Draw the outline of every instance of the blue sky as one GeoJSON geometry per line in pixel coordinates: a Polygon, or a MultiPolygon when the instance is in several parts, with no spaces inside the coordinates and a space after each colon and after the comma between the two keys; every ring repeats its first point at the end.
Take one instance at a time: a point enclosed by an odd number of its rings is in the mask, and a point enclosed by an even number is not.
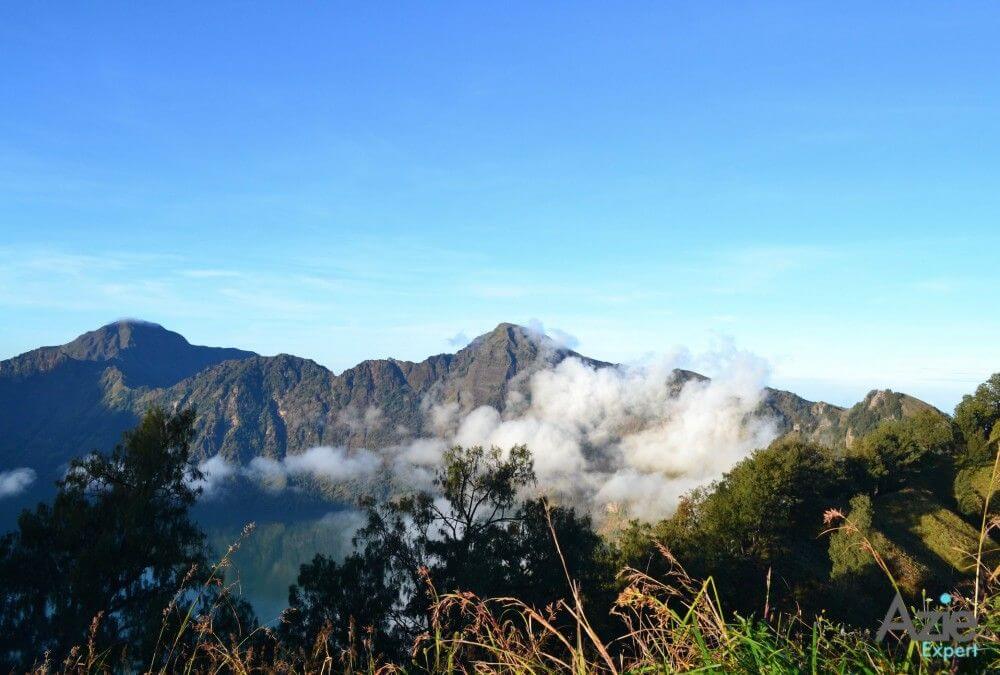
{"type": "Polygon", "coordinates": [[[1000,7],[993,3],[573,3],[254,4],[113,3],[5,6],[0,34],[0,357],[55,343],[124,315],[157,321],[197,342],[308,356],[338,371],[368,357],[424,358],[502,322],[538,320],[577,337],[580,351],[604,359],[627,360],[685,345],[698,352],[726,338],[770,361],[774,384],[838,403],[852,402],[875,386],[917,393],[946,409],[1000,365],[998,302],[1000,235],[1000,49],[1000,7]]]}

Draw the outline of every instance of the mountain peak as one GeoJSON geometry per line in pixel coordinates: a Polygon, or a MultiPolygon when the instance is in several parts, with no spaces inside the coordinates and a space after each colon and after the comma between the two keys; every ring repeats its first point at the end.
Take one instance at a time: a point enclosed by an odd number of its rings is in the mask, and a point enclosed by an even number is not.
{"type": "Polygon", "coordinates": [[[498,346],[502,345],[511,347],[515,349],[529,349],[549,355],[563,357],[568,355],[579,356],[565,344],[549,335],[540,326],[527,326],[506,322],[502,322],[489,332],[481,335],[470,342],[469,348],[475,347],[480,348],[486,345],[498,346]]]}
{"type": "Polygon", "coordinates": [[[91,363],[98,369],[118,368],[129,387],[165,387],[170,386],[198,372],[223,361],[248,358],[256,354],[240,349],[230,349],[192,345],[183,336],[155,323],[133,319],[121,319],[86,333],[60,347],[45,347],[12,360],[18,362],[6,368],[12,372],[28,373],[34,370],[45,371],[57,368],[62,361],[91,363]]]}
{"type": "Polygon", "coordinates": [[[919,399],[904,393],[894,391],[890,389],[872,389],[857,406],[867,410],[877,410],[890,411],[897,417],[910,416],[922,411],[931,411],[943,415],[945,414],[933,406],[919,399]]]}
{"type": "Polygon", "coordinates": [[[492,330],[474,339],[471,344],[487,342],[494,343],[506,342],[516,344],[529,343],[536,346],[540,346],[547,343],[556,344],[550,338],[540,331],[513,323],[504,322],[499,324],[492,330]]]}
{"type": "Polygon", "coordinates": [[[168,330],[158,324],[134,319],[122,319],[103,326],[96,330],[85,333],[61,348],[62,352],[78,360],[93,361],[107,361],[119,357],[124,351],[132,349],[149,349],[158,351],[166,348],[172,350],[191,346],[187,340],[179,334],[168,330]]]}

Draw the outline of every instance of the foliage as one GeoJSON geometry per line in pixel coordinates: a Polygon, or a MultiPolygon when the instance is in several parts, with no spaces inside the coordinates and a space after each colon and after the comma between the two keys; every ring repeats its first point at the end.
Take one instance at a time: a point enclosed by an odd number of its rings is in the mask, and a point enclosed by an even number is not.
{"type": "Polygon", "coordinates": [[[974,394],[964,396],[955,409],[954,419],[964,438],[966,446],[966,462],[971,463],[989,462],[988,442],[992,431],[1000,419],[1000,373],[995,373],[985,382],[978,386],[974,394]]]}
{"type": "Polygon", "coordinates": [[[871,498],[865,494],[858,494],[850,500],[850,510],[848,516],[856,528],[834,532],[830,538],[829,553],[832,565],[830,575],[832,579],[864,571],[875,563],[861,545],[863,538],[872,536],[871,528],[873,515],[871,498]]]}
{"type": "Polygon", "coordinates": [[[667,571],[658,567],[660,559],[654,543],[667,547],[695,576],[714,576],[722,594],[736,610],[748,612],[761,609],[767,600],[767,580],[771,578],[790,594],[781,593],[780,602],[810,603],[818,580],[829,576],[829,561],[825,544],[815,539],[822,529],[822,511],[840,502],[849,482],[842,462],[827,448],[794,439],[779,441],[743,460],[709,489],[693,491],[681,504],[673,517],[653,527],[633,524],[620,541],[624,564],[657,575],[667,571]]]}
{"type": "Polygon", "coordinates": [[[960,513],[970,516],[982,512],[985,494],[982,489],[982,483],[981,476],[990,474],[990,467],[973,465],[964,467],[958,471],[953,482],[953,489],[957,507],[960,513]]]}
{"type": "Polygon", "coordinates": [[[357,627],[372,628],[370,638],[379,653],[398,653],[402,646],[402,637],[390,634],[387,626],[388,614],[397,599],[396,591],[385,582],[386,566],[384,560],[368,558],[362,554],[354,554],[341,563],[323,555],[316,555],[314,559],[301,567],[297,582],[289,591],[289,608],[286,612],[279,630],[286,649],[290,652],[303,656],[316,648],[318,642],[323,643],[323,648],[345,649],[353,643],[357,627]]]}
{"type": "MultiPolygon", "coordinates": [[[[973,439],[969,447],[977,447],[975,451],[967,449],[961,456],[960,463],[961,467],[954,478],[954,493],[958,508],[962,514],[970,515],[981,513],[990,502],[991,497],[998,486],[990,457],[995,457],[997,447],[1000,442],[1000,425],[994,422],[990,432],[985,441],[981,441],[977,431],[967,433],[965,437],[973,439]]],[[[989,507],[990,513],[996,513],[1000,505],[993,502],[989,507]]],[[[977,394],[984,390],[984,385],[977,390],[977,394]]],[[[998,376],[994,375],[990,382],[998,376]]]]}
{"type": "Polygon", "coordinates": [[[700,523],[703,529],[716,535],[718,542],[729,554],[756,557],[765,562],[774,563],[789,552],[789,544],[797,533],[817,527],[823,510],[837,494],[841,481],[839,468],[826,448],[796,440],[777,442],[767,449],[755,452],[749,459],[738,464],[716,485],[713,493],[705,500],[700,523]]]}
{"type": "MultiPolygon", "coordinates": [[[[72,463],[51,505],[43,504],[19,516],[18,530],[5,536],[0,551],[0,585],[4,590],[0,618],[0,657],[9,664],[28,664],[44,651],[60,658],[93,625],[92,642],[111,654],[151,654],[159,637],[165,611],[176,602],[175,593],[191,581],[206,578],[204,536],[187,516],[198,492],[195,483],[201,476],[190,460],[193,410],[171,415],[152,409],[110,454],[95,453],[72,463]],[[21,651],[29,644],[35,653],[21,651]]],[[[242,621],[246,622],[246,607],[240,607],[242,621]]]]}
{"type": "MultiPolygon", "coordinates": [[[[468,591],[437,595],[434,589],[429,631],[417,637],[408,656],[392,661],[377,653],[368,639],[352,640],[349,647],[337,651],[321,640],[311,649],[297,655],[284,652],[272,636],[265,634],[257,644],[221,638],[210,628],[201,635],[187,671],[252,673],[311,672],[380,675],[391,673],[549,673],[564,672],[622,675],[629,673],[715,672],[736,673],[895,673],[995,672],[1000,665],[1000,596],[995,585],[987,585],[982,596],[976,656],[960,659],[925,658],[908,640],[877,642],[870,631],[857,630],[821,616],[808,620],[798,614],[770,614],[764,618],[745,617],[727,610],[712,577],[700,580],[690,576],[667,549],[658,550],[666,573],[656,577],[635,569],[622,570],[624,586],[613,607],[619,630],[615,639],[603,639],[594,628],[578,593],[570,592],[567,598],[540,609],[515,597],[484,598],[468,591]]],[[[73,660],[37,670],[41,673],[81,674],[112,671],[85,646],[73,660]]],[[[969,608],[972,600],[955,592],[955,606],[969,608]]],[[[826,520],[838,530],[837,520],[845,517],[834,512],[826,520]]]]}
{"type": "Polygon", "coordinates": [[[688,493],[673,516],[658,523],[633,523],[609,542],[596,534],[588,518],[534,496],[532,460],[528,448],[452,448],[437,474],[433,491],[366,503],[367,520],[346,560],[320,555],[302,567],[289,596],[290,607],[276,634],[256,627],[220,582],[235,548],[199,575],[205,557],[199,532],[182,527],[198,476],[187,459],[187,434],[152,433],[172,420],[163,414],[136,430],[110,458],[86,460],[68,475],[54,504],[24,515],[18,532],[0,541],[3,580],[14,582],[3,597],[2,616],[16,641],[44,637],[64,655],[71,640],[91,636],[61,667],[64,672],[107,671],[128,660],[121,646],[127,642],[157,670],[260,672],[678,672],[899,672],[980,671],[1000,668],[1000,587],[989,499],[1000,478],[1000,460],[993,462],[1000,430],[990,410],[1000,385],[996,375],[958,406],[955,424],[931,410],[877,425],[845,454],[795,439],[783,439],[743,460],[714,484],[688,493]],[[916,605],[921,589],[945,590],[981,618],[980,653],[974,660],[929,661],[908,641],[878,643],[862,628],[881,618],[895,589],[916,605]],[[125,545],[123,561],[103,560],[124,584],[119,588],[101,574],[69,526],[78,522],[90,528],[91,539],[109,547],[118,533],[135,531],[148,549],[165,558],[152,561],[125,545]],[[87,607],[52,613],[67,625],[53,638],[44,612],[27,613],[29,594],[41,590],[53,608],[68,598],[87,607]],[[63,575],[44,590],[26,566],[36,564],[47,573],[63,575]],[[83,616],[97,606],[111,610],[92,623],[83,616]],[[87,596],[82,580],[91,575],[98,598],[87,596]],[[974,515],[975,522],[954,512],[954,501],[974,515]],[[52,550],[42,553],[41,534],[52,536],[52,550]],[[143,521],[147,510],[167,520],[143,521]],[[172,582],[178,590],[170,597],[163,586],[172,582]],[[170,545],[154,537],[177,537],[170,545]]]}
{"type": "Polygon", "coordinates": [[[526,447],[517,446],[509,450],[454,447],[447,454],[434,482],[440,497],[425,493],[411,494],[383,504],[367,503],[368,521],[355,537],[357,551],[340,564],[320,555],[302,569],[297,584],[290,589],[288,619],[281,631],[285,641],[300,651],[311,649],[321,634],[332,649],[345,648],[350,637],[345,618],[352,615],[382,653],[399,654],[432,625],[433,598],[426,593],[427,583],[449,591],[465,590],[489,597],[514,594],[536,607],[555,601],[566,590],[563,569],[552,543],[550,528],[567,544],[564,553],[569,570],[586,586],[588,594],[608,610],[613,574],[605,543],[592,529],[589,519],[577,515],[573,509],[547,506],[541,499],[521,499],[520,494],[534,482],[532,459],[526,447]]]}
{"type": "Polygon", "coordinates": [[[933,411],[919,411],[909,418],[884,421],[852,448],[850,455],[860,461],[872,483],[875,492],[899,488],[915,475],[919,475],[934,462],[950,458],[956,447],[956,435],[950,421],[933,411]]]}

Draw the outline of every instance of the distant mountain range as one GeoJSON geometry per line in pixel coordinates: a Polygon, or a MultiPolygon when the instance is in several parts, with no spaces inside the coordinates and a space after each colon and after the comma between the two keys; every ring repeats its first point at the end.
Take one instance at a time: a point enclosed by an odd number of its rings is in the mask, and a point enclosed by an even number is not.
{"type": "MultiPolygon", "coordinates": [[[[527,394],[530,375],[574,356],[598,369],[613,365],[582,356],[524,327],[504,322],[456,353],[432,356],[418,363],[392,359],[368,360],[337,375],[311,360],[284,354],[268,357],[239,349],[193,346],[180,335],[155,324],[137,321],[119,321],[82,335],[66,345],[40,348],[0,363],[0,470],[23,466],[33,467],[45,483],[57,477],[70,459],[93,450],[110,448],[150,405],[174,409],[195,406],[199,414],[196,451],[202,459],[217,455],[241,464],[259,456],[279,459],[320,444],[377,450],[429,433],[428,408],[432,403],[454,403],[464,412],[486,404],[502,410],[511,391],[527,394]]],[[[791,392],[767,388],[759,413],[774,418],[780,433],[793,433],[830,446],[847,445],[885,419],[898,418],[932,406],[908,395],[885,390],[873,391],[851,409],[807,400],[791,392]]],[[[678,387],[701,374],[675,369],[672,382],[678,387]]]]}

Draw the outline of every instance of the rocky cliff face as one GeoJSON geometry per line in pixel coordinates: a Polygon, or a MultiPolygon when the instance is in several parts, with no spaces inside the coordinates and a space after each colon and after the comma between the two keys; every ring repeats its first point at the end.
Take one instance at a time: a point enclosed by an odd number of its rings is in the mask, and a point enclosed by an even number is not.
{"type": "MultiPolygon", "coordinates": [[[[85,334],[65,346],[42,348],[0,363],[0,467],[29,465],[55,476],[69,459],[97,448],[108,448],[151,404],[173,409],[195,406],[199,414],[197,452],[202,458],[218,454],[242,464],[257,456],[278,458],[319,445],[380,449],[429,433],[428,408],[435,404],[452,404],[465,413],[485,404],[502,410],[514,391],[526,396],[529,376],[573,356],[598,369],[612,365],[578,355],[525,328],[503,323],[455,354],[436,355],[417,363],[389,359],[366,361],[338,375],[312,361],[289,355],[263,357],[248,351],[191,346],[182,336],[155,325],[138,322],[119,322],[85,334]]],[[[774,418],[781,433],[793,433],[832,446],[849,443],[883,419],[900,417],[931,406],[903,394],[875,391],[851,409],[806,400],[790,392],[768,389],[758,414],[774,418]]],[[[703,376],[687,371],[675,371],[673,387],[703,376]]]]}
{"type": "Polygon", "coordinates": [[[797,434],[806,439],[832,447],[851,447],[858,439],[874,430],[884,420],[896,420],[915,415],[922,411],[930,411],[945,417],[943,412],[927,403],[906,394],[885,390],[871,390],[862,401],[847,409],[822,402],[812,402],[785,391],[768,389],[763,407],[778,420],[780,432],[797,434]]]}
{"type": "Polygon", "coordinates": [[[813,402],[787,391],[767,388],[762,406],[762,413],[770,416],[777,421],[779,433],[784,434],[794,433],[802,437],[831,447],[839,445],[843,440],[840,430],[841,418],[846,409],[824,402],[813,402]]]}
{"type": "Polygon", "coordinates": [[[844,412],[841,419],[841,428],[844,442],[849,448],[859,438],[871,432],[881,421],[889,419],[896,420],[914,415],[923,411],[929,411],[944,415],[939,410],[927,403],[906,394],[885,390],[871,390],[863,400],[844,412]]]}
{"type": "Polygon", "coordinates": [[[311,361],[287,355],[251,358],[219,364],[167,389],[147,392],[132,409],[136,410],[152,404],[174,409],[193,406],[199,411],[199,452],[207,457],[218,453],[229,459],[248,460],[256,455],[277,458],[318,445],[341,445],[351,448],[380,449],[426,433],[428,406],[437,403],[456,403],[464,413],[486,404],[502,409],[510,391],[525,390],[530,374],[574,355],[596,366],[605,365],[561,348],[520,326],[502,324],[457,353],[436,355],[418,363],[390,359],[366,361],[337,375],[311,361]]]}

